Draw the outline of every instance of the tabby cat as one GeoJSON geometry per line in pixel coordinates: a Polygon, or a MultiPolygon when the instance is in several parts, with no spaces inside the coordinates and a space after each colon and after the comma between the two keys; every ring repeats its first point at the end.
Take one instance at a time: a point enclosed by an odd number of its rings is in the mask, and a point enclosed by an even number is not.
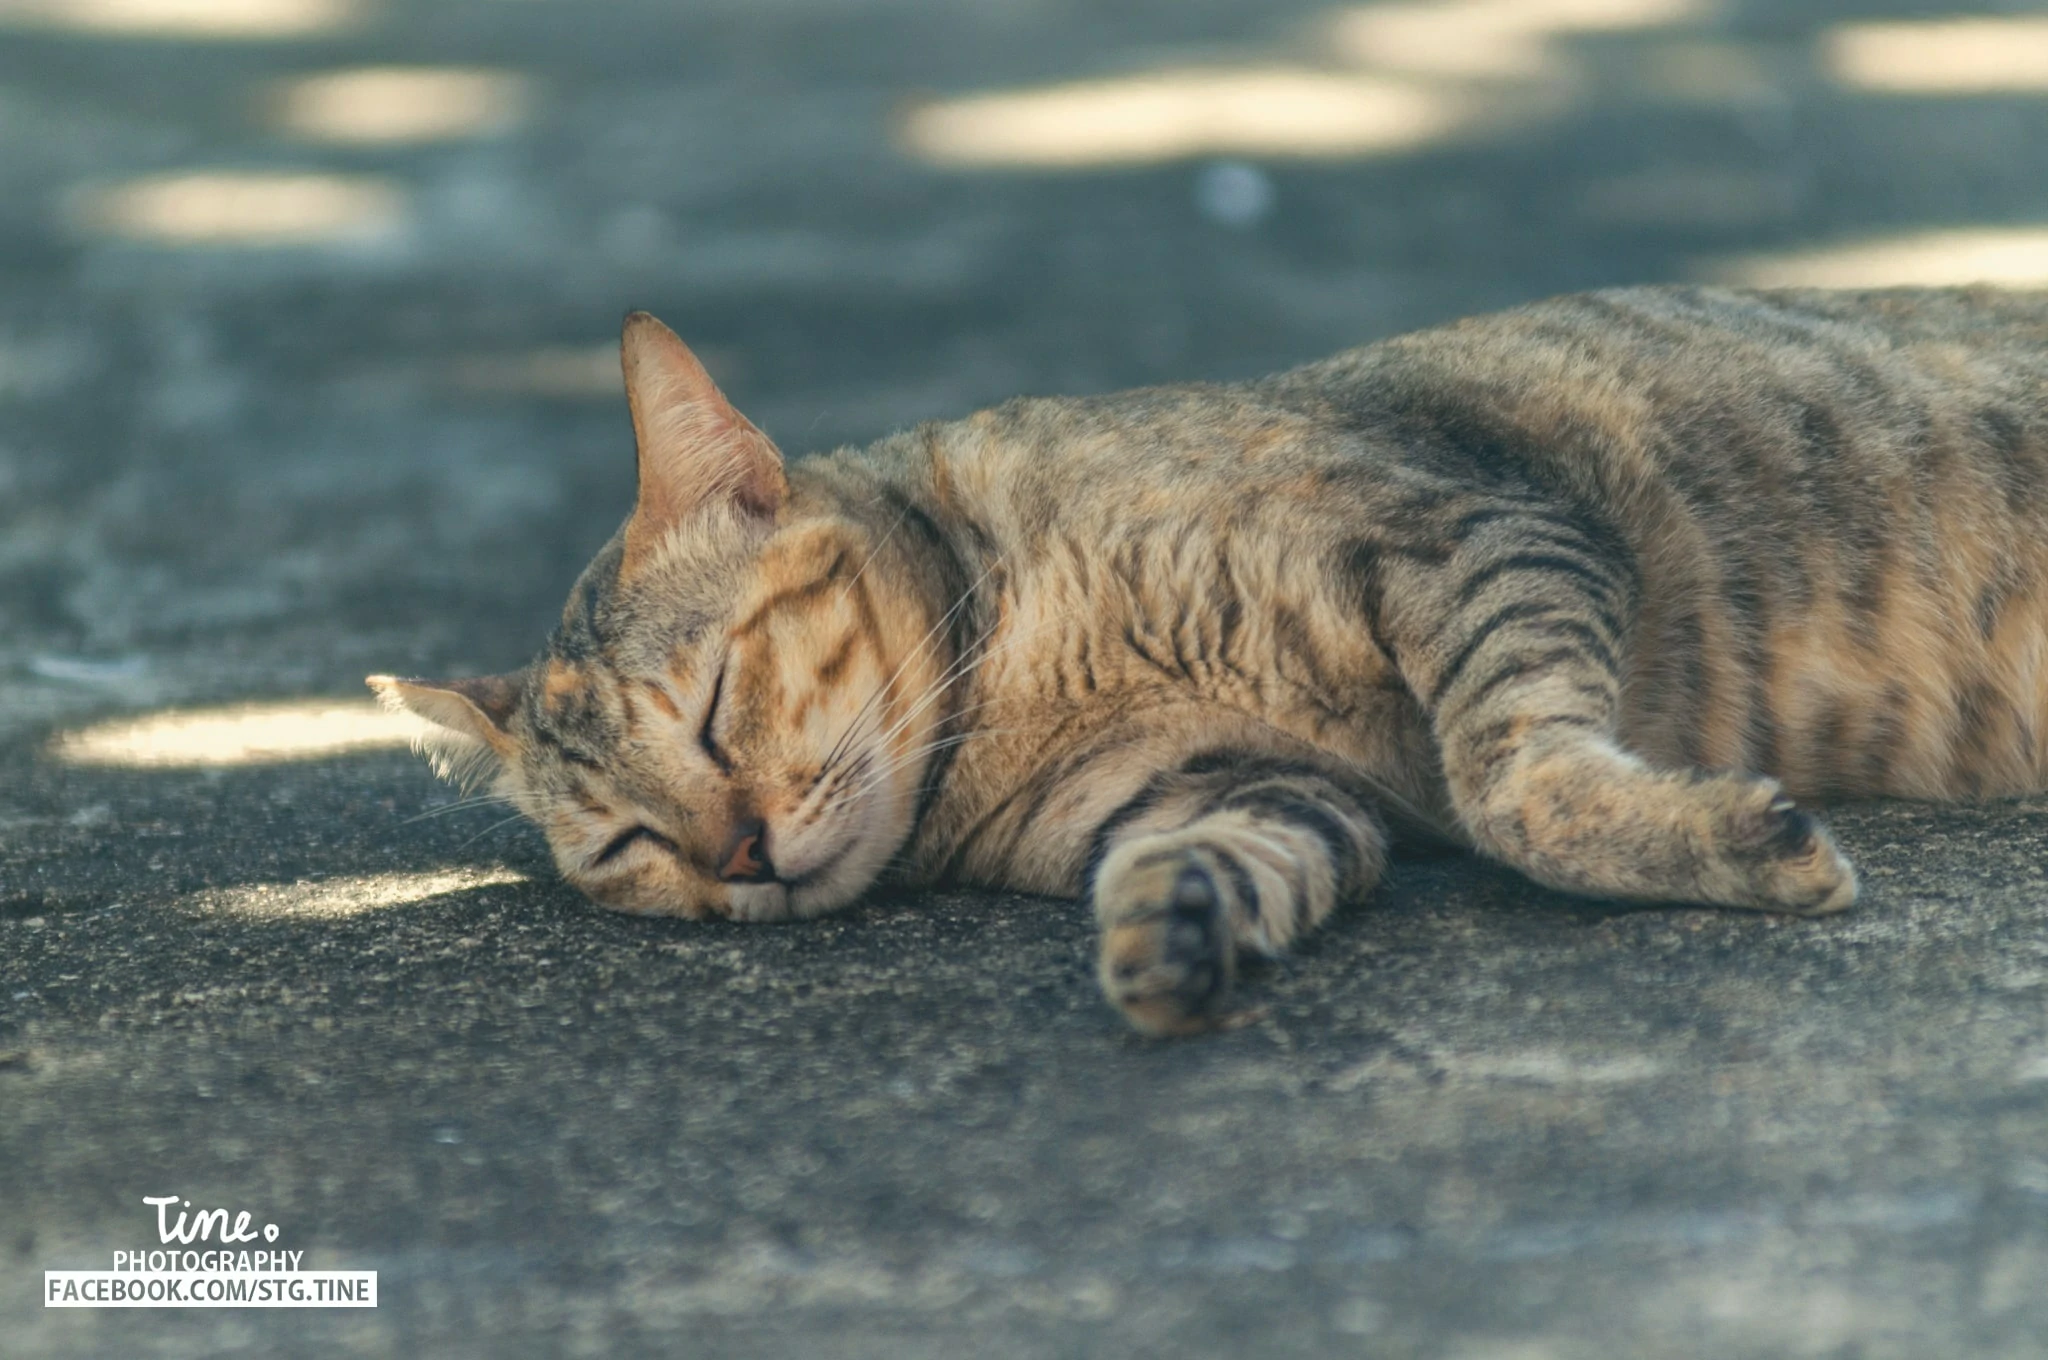
{"type": "Polygon", "coordinates": [[[1241,956],[1272,954],[1375,884],[1395,831],[1449,838],[1570,893],[1820,915],[1850,906],[1857,881],[1826,831],[1791,800],[1863,795],[1974,799],[2048,786],[2048,296],[1967,290],[1828,293],[1648,287],[1567,297],[1380,343],[1256,382],[1157,388],[1088,399],[1027,399],[788,465],[668,328],[642,312],[626,318],[622,358],[639,459],[634,513],[580,577],[545,651],[524,671],[449,682],[371,678],[380,695],[438,725],[441,771],[482,775],[543,828],[565,878],[602,904],[630,912],[766,921],[830,912],[882,877],[1086,897],[1100,923],[1100,985],[1133,1026],[1157,1035],[1218,1023],[1241,956]]]}

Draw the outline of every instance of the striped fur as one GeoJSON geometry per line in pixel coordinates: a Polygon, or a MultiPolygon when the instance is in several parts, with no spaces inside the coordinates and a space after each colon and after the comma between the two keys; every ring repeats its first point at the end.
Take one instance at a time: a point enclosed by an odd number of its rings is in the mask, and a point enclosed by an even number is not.
{"type": "Polygon", "coordinates": [[[787,466],[651,317],[629,323],[625,352],[642,452],[637,512],[579,581],[542,657],[495,688],[378,678],[374,683],[497,762],[499,790],[544,826],[566,877],[602,902],[630,910],[763,919],[827,911],[884,875],[1090,897],[1102,926],[1101,985],[1140,1030],[1182,1033],[1222,1015],[1240,954],[1273,952],[1373,885],[1394,835],[1448,837],[1574,893],[1818,913],[1851,904],[1853,871],[1795,797],[1979,798],[2048,787],[2048,296],[1956,290],[1845,294],[1642,288],[1569,297],[1396,339],[1255,383],[1023,401],[787,466]]]}

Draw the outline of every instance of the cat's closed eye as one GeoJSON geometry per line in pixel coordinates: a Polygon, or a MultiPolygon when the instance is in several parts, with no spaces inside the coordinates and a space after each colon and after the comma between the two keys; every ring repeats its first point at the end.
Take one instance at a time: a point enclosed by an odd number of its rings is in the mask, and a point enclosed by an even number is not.
{"type": "Polygon", "coordinates": [[[594,869],[616,860],[630,848],[643,840],[674,853],[676,849],[675,844],[666,837],[646,826],[635,826],[614,837],[589,863],[589,867],[594,869]]]}
{"type": "Polygon", "coordinates": [[[733,773],[734,765],[729,756],[718,743],[713,731],[725,686],[727,665],[722,664],[716,677],[698,736],[699,746],[721,771],[728,774],[733,773]]]}

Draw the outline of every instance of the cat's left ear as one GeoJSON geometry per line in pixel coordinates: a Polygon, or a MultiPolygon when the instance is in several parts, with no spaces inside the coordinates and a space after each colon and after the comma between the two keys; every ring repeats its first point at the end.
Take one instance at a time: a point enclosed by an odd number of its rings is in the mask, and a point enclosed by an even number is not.
{"type": "Polygon", "coordinates": [[[724,397],[696,357],[673,331],[646,311],[627,316],[622,333],[622,365],[637,445],[638,492],[635,510],[626,527],[626,564],[642,560],[676,524],[721,497],[745,513],[772,519],[787,495],[782,458],[774,444],[724,397]]]}
{"type": "Polygon", "coordinates": [[[420,744],[439,775],[467,784],[496,763],[510,759],[516,746],[508,726],[521,698],[525,680],[524,671],[507,674],[443,681],[376,675],[366,679],[387,710],[412,712],[434,726],[435,731],[420,744]]]}

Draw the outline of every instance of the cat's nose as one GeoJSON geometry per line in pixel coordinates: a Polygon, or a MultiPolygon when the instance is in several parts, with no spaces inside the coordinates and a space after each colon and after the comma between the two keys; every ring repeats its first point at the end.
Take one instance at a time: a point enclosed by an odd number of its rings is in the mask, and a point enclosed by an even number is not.
{"type": "Polygon", "coordinates": [[[719,876],[723,882],[760,883],[773,880],[776,876],[765,845],[765,825],[759,818],[744,818],[735,823],[731,840],[721,861],[719,876]]]}

